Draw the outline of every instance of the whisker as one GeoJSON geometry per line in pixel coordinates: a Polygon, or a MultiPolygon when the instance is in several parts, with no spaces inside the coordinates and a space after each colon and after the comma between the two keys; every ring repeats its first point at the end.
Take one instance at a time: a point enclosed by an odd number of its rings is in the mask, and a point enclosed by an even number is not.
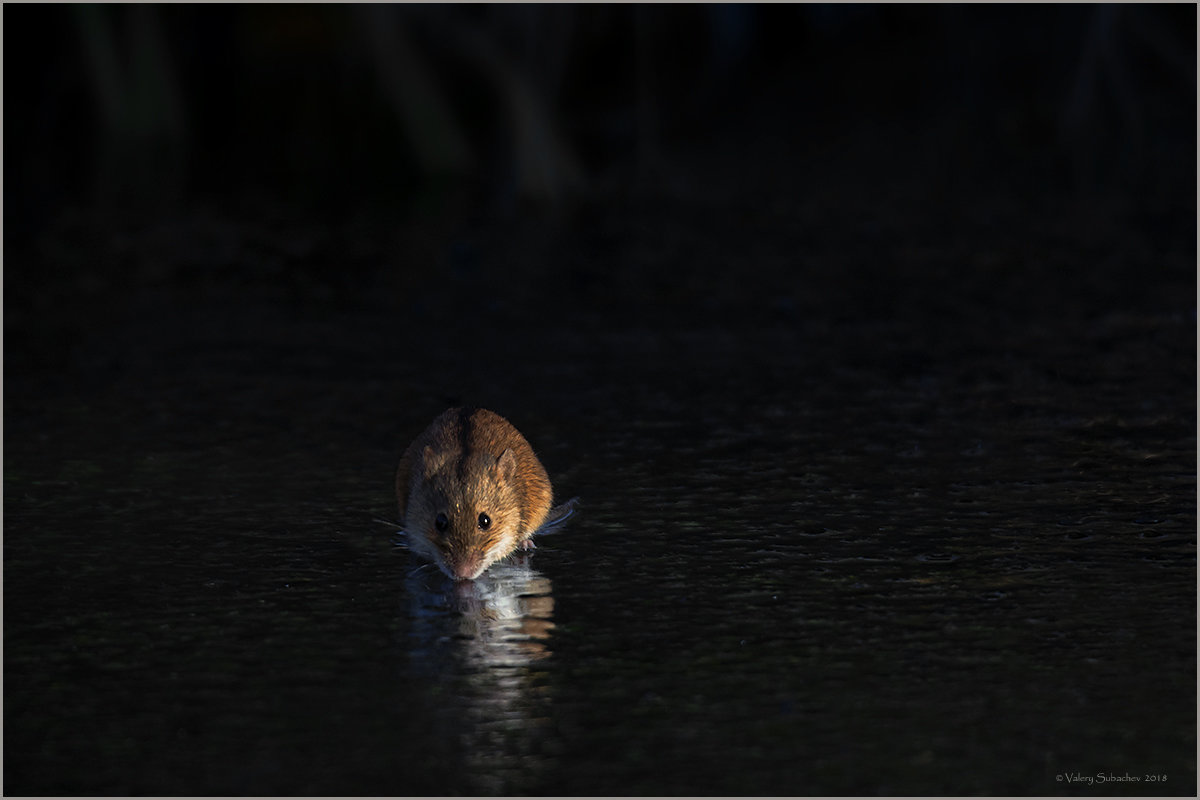
{"type": "Polygon", "coordinates": [[[414,579],[430,577],[426,575],[421,574],[427,572],[427,571],[435,568],[433,564],[429,563],[425,563],[409,570],[407,578],[411,580],[414,579]]]}

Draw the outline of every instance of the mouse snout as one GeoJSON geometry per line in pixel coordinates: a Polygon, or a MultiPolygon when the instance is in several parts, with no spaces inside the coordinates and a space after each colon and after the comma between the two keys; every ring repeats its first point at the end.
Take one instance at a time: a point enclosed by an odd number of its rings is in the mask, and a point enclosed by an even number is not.
{"type": "Polygon", "coordinates": [[[483,555],[478,552],[469,552],[456,561],[447,564],[452,577],[456,580],[472,580],[483,571],[483,555]]]}

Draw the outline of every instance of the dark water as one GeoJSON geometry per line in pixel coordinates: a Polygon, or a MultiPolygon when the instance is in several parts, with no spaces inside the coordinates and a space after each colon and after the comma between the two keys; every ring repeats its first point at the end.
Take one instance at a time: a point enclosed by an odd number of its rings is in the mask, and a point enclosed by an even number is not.
{"type": "Polygon", "coordinates": [[[586,226],[566,222],[529,258],[538,225],[472,243],[479,283],[509,281],[508,266],[528,257],[520,283],[464,316],[456,287],[422,286],[395,305],[279,298],[271,287],[144,290],[82,315],[20,320],[38,338],[38,364],[10,357],[5,390],[5,793],[174,794],[1195,794],[1195,253],[1116,230],[1085,240],[1048,225],[903,228],[794,226],[786,209],[751,215],[691,208],[651,231],[619,212],[586,226]],[[457,588],[414,566],[392,542],[391,472],[406,441],[447,405],[466,400],[496,409],[517,423],[541,455],[561,497],[581,496],[581,512],[526,560],[457,588]],[[693,262],[647,272],[663,242],[693,262]],[[537,270],[565,261],[566,292],[537,270]]]}

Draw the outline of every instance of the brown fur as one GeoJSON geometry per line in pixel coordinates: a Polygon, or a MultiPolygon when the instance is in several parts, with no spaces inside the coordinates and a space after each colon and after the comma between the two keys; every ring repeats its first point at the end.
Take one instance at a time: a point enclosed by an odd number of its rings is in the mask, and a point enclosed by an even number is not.
{"type": "Polygon", "coordinates": [[[530,536],[547,520],[552,505],[552,490],[548,475],[525,438],[503,417],[484,409],[451,408],[439,416],[407,447],[396,473],[396,489],[400,520],[408,535],[410,549],[436,563],[446,574],[455,579],[475,578],[489,566],[528,542],[530,536]],[[436,530],[437,514],[446,514],[449,523],[445,531],[436,530]],[[485,513],[492,521],[486,530],[479,525],[479,513],[485,513]]]}

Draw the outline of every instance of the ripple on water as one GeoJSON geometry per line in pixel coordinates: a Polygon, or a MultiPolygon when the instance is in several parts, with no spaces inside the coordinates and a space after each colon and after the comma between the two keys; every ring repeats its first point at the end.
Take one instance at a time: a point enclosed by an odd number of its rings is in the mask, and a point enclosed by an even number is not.
{"type": "Polygon", "coordinates": [[[927,563],[951,563],[959,560],[960,556],[954,554],[937,552],[925,553],[915,556],[915,560],[927,563]]]}

